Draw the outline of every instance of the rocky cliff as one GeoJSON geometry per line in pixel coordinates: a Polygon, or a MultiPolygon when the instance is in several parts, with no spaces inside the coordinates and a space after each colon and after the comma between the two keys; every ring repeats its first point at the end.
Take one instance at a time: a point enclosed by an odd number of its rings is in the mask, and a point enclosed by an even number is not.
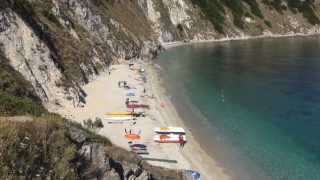
{"type": "Polygon", "coordinates": [[[262,35],[300,33],[317,33],[319,29],[319,1],[307,0],[303,1],[297,0],[288,1],[284,0],[242,0],[236,1],[228,0],[97,0],[3,0],[0,6],[0,52],[3,57],[1,62],[8,65],[0,68],[10,68],[21,75],[33,90],[34,94],[47,106],[71,104],[75,106],[85,102],[86,93],[81,90],[81,85],[88,82],[95,76],[107,70],[110,64],[117,61],[141,58],[151,58],[156,55],[161,43],[183,40],[204,40],[228,37],[244,37],[262,35]]]}

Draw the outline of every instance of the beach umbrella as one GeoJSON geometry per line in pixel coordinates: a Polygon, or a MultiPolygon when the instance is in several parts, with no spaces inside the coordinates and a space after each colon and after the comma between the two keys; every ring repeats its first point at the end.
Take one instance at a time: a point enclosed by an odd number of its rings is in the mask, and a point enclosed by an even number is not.
{"type": "Polygon", "coordinates": [[[141,138],[140,135],[136,134],[125,134],[125,138],[131,141],[138,140],[141,138]]]}

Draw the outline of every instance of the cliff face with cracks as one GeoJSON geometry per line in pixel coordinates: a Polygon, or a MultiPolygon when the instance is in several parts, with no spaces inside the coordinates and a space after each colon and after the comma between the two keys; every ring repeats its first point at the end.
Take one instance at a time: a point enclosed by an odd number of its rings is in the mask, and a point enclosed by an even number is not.
{"type": "Polygon", "coordinates": [[[201,0],[102,0],[90,0],[86,1],[78,0],[4,0],[0,6],[0,52],[5,57],[2,61],[9,65],[15,72],[21,74],[34,90],[36,96],[40,98],[45,106],[55,105],[62,106],[68,104],[75,106],[85,102],[86,93],[81,90],[81,85],[88,82],[97,75],[107,70],[110,64],[119,60],[125,60],[141,58],[149,59],[156,55],[162,43],[183,40],[206,40],[211,39],[245,37],[261,35],[303,33],[317,33],[319,29],[319,23],[318,14],[320,5],[318,1],[255,0],[251,1],[243,0],[238,1],[222,0],[205,1],[201,0]]]}

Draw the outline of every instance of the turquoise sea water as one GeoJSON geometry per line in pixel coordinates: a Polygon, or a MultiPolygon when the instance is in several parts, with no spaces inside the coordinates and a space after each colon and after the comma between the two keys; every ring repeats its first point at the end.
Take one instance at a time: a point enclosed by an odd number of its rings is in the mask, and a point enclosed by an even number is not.
{"type": "Polygon", "coordinates": [[[161,72],[167,88],[178,108],[180,114],[209,154],[216,158],[225,169],[236,179],[246,179],[305,180],[320,180],[320,37],[297,37],[295,38],[263,39],[187,45],[170,49],[162,53],[157,61],[161,67],[161,72]]]}

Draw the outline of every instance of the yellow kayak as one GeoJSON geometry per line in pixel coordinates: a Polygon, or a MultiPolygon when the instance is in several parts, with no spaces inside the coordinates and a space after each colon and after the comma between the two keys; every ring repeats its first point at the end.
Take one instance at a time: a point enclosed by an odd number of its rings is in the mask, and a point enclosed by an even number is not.
{"type": "Polygon", "coordinates": [[[124,111],[121,112],[121,111],[117,112],[109,112],[104,114],[109,115],[132,115],[132,112],[128,112],[124,111]]]}

